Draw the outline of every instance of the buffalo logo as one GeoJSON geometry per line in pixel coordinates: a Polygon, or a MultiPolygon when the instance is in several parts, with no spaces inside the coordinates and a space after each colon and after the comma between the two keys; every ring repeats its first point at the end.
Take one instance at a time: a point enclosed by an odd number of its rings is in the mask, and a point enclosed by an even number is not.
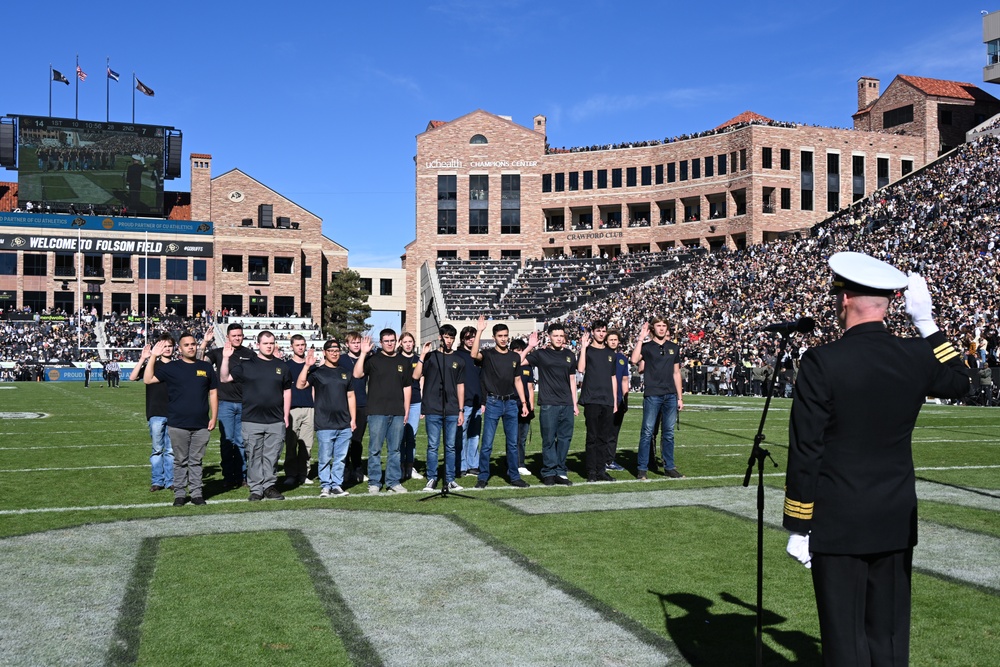
{"type": "Polygon", "coordinates": [[[77,217],[72,221],[72,225],[75,227],[82,227],[86,225],[86,221],[83,217],[77,217]]]}
{"type": "Polygon", "coordinates": [[[517,369],[518,363],[516,360],[512,362],[512,367],[517,369]]]}
{"type": "Polygon", "coordinates": [[[22,247],[26,245],[26,241],[23,237],[17,236],[13,238],[11,243],[12,247],[22,247]]]}
{"type": "Polygon", "coordinates": [[[676,353],[675,352],[673,348],[668,348],[667,350],[668,354],[672,355],[676,353]]]}
{"type": "Polygon", "coordinates": [[[458,367],[458,366],[457,362],[453,361],[452,364],[452,369],[457,369],[458,367]]]}
{"type": "Polygon", "coordinates": [[[342,380],[348,380],[348,375],[347,373],[343,373],[341,374],[342,380]]]}
{"type": "Polygon", "coordinates": [[[609,363],[613,363],[613,357],[612,355],[608,355],[607,359],[609,363]]]}
{"type": "Polygon", "coordinates": [[[397,372],[402,373],[403,371],[403,365],[398,365],[397,368],[397,372]]]}
{"type": "Polygon", "coordinates": [[[203,223],[198,226],[197,231],[200,232],[206,232],[210,230],[210,225],[207,223],[203,223]]]}
{"type": "Polygon", "coordinates": [[[571,356],[567,356],[565,359],[566,363],[568,364],[572,364],[572,358],[571,356]]]}
{"type": "Polygon", "coordinates": [[[176,243],[171,243],[167,244],[166,249],[167,253],[176,253],[180,248],[180,246],[176,243]]]}
{"type": "Polygon", "coordinates": [[[282,370],[280,366],[275,368],[277,376],[282,374],[282,370]]]}

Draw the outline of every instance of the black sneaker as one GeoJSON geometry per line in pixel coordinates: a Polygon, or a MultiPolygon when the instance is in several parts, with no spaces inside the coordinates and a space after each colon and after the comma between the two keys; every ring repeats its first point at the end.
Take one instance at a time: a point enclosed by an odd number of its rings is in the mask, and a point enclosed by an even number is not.
{"type": "Polygon", "coordinates": [[[248,496],[248,501],[253,502],[263,501],[263,497],[261,494],[251,493],[249,497],[248,496]]]}
{"type": "Polygon", "coordinates": [[[152,485],[150,488],[150,492],[156,493],[154,492],[160,491],[164,489],[164,487],[159,485],[152,485]]]}
{"type": "Polygon", "coordinates": [[[594,483],[600,481],[601,481],[598,476],[598,475],[592,473],[588,475],[587,482],[590,483],[594,483]]]}
{"type": "Polygon", "coordinates": [[[572,482],[566,477],[561,475],[554,478],[555,484],[567,486],[572,486],[572,482]]]}
{"type": "Polygon", "coordinates": [[[510,482],[511,486],[519,488],[527,488],[531,486],[522,479],[518,479],[510,482]]]}
{"type": "Polygon", "coordinates": [[[202,496],[195,496],[191,498],[191,503],[194,505],[202,506],[207,504],[202,496]]]}
{"type": "Polygon", "coordinates": [[[476,489],[483,489],[487,488],[487,481],[478,480],[477,481],[474,487],[476,489]]]}
{"type": "Polygon", "coordinates": [[[274,486],[266,488],[263,494],[263,498],[274,500],[285,500],[285,498],[274,486]]]}
{"type": "Polygon", "coordinates": [[[673,469],[668,470],[664,473],[668,478],[672,478],[677,479],[684,478],[685,476],[679,472],[676,468],[671,468],[673,469]]]}
{"type": "Polygon", "coordinates": [[[181,507],[185,505],[186,503],[186,498],[182,497],[176,497],[173,502],[173,506],[176,507],[181,507]]]}
{"type": "Polygon", "coordinates": [[[478,476],[479,472],[480,472],[479,468],[470,468],[466,471],[465,475],[468,476],[478,476]]]}
{"type": "Polygon", "coordinates": [[[553,476],[548,476],[543,478],[543,484],[550,487],[555,485],[557,479],[553,476]]]}
{"type": "Polygon", "coordinates": [[[598,475],[599,481],[612,482],[616,481],[616,479],[606,472],[598,475]]]}

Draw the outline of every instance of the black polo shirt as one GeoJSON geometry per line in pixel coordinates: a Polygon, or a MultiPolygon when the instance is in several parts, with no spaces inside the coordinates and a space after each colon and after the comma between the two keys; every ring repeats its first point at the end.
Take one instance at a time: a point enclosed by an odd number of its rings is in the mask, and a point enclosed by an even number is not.
{"type": "Polygon", "coordinates": [[[503,396],[516,396],[516,390],[514,384],[520,364],[520,358],[518,354],[508,349],[506,353],[501,353],[495,348],[490,348],[481,351],[482,358],[480,379],[483,392],[488,395],[503,396]]]}
{"type": "Polygon", "coordinates": [[[331,367],[325,365],[310,369],[307,379],[309,383],[315,390],[314,429],[319,430],[340,430],[350,428],[351,417],[348,401],[348,393],[354,394],[353,379],[349,371],[341,367],[331,367]]]}
{"type": "Polygon", "coordinates": [[[551,348],[533,350],[527,357],[526,361],[537,368],[539,378],[539,401],[540,405],[561,406],[571,406],[575,404],[570,388],[569,379],[575,375],[577,363],[575,355],[567,346],[558,350],[551,348]]]}
{"type": "Polygon", "coordinates": [[[579,403],[583,405],[599,405],[614,406],[613,387],[615,380],[615,357],[616,353],[609,348],[596,348],[589,345],[586,350],[586,370],[579,399],[579,403]]]}
{"type": "Polygon", "coordinates": [[[446,354],[436,349],[427,354],[423,366],[422,375],[424,379],[424,389],[421,405],[421,414],[428,415],[446,416],[450,415],[457,416],[460,410],[457,398],[457,385],[464,385],[465,373],[465,361],[455,353],[446,354]],[[444,398],[442,400],[442,382],[444,398]]]}
{"type": "Polygon", "coordinates": [[[671,341],[666,341],[661,345],[651,340],[643,344],[641,350],[641,358],[644,362],[644,396],[659,396],[671,394],[676,394],[676,386],[674,380],[674,368],[682,363],[680,351],[678,344],[671,341]]]}
{"type": "Polygon", "coordinates": [[[257,355],[253,355],[250,360],[229,369],[234,383],[242,384],[243,405],[242,422],[272,424],[284,421],[284,391],[292,388],[292,379],[284,360],[274,358],[267,360],[261,358],[257,355]]]}
{"type": "Polygon", "coordinates": [[[210,363],[201,359],[189,362],[180,360],[164,364],[156,364],[153,375],[167,387],[169,398],[167,421],[168,426],[176,428],[193,430],[204,429],[208,426],[209,398],[210,390],[219,388],[218,376],[210,363]]]}
{"type": "MultiPolygon", "coordinates": [[[[241,385],[235,382],[221,383],[218,389],[218,397],[220,401],[239,403],[243,401],[242,389],[241,385]]],[[[229,361],[230,369],[256,356],[252,350],[241,345],[233,350],[233,354],[229,361]]],[[[204,359],[213,365],[217,373],[221,371],[223,356],[223,348],[218,347],[206,352],[204,359]]]]}
{"type": "Polygon", "coordinates": [[[398,354],[391,356],[379,352],[366,357],[364,364],[364,372],[368,377],[368,415],[404,416],[404,400],[403,389],[412,384],[412,367],[409,360],[398,354]]]}

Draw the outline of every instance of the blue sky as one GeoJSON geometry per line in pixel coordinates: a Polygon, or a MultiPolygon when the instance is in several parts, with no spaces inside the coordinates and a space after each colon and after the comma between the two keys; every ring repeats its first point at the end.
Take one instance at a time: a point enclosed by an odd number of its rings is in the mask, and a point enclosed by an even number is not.
{"type": "MultiPolygon", "coordinates": [[[[80,119],[105,119],[105,58],[123,79],[111,85],[111,120],[131,119],[131,72],[156,91],[155,99],[136,94],[136,123],[171,125],[183,131],[185,160],[181,178],[166,185],[171,191],[189,189],[188,153],[212,153],[215,176],[236,167],[324,218],[324,233],[349,249],[352,266],[397,267],[405,244],[414,238],[414,140],[431,119],[450,120],[481,107],[529,126],[534,114],[546,114],[550,145],[568,146],[661,138],[710,128],[748,109],[775,119],[847,127],[856,108],[856,78],[878,76],[883,88],[899,73],[974,82],[1000,97],[997,87],[981,83],[985,58],[980,11],[999,7],[967,2],[734,2],[694,3],[587,0],[445,0],[367,3],[240,2],[103,3],[93,6],[54,0],[37,9],[26,1],[8,3],[1,55],[6,64],[0,114],[47,115],[49,63],[71,78],[77,53],[88,80],[80,85],[80,119]]],[[[53,86],[53,116],[74,117],[73,86],[53,86]]],[[[16,180],[16,174],[0,169],[0,180],[16,180]]]]}

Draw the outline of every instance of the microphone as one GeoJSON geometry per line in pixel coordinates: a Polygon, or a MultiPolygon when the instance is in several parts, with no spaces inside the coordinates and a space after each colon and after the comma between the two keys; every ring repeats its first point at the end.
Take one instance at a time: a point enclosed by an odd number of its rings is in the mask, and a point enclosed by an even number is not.
{"type": "Polygon", "coordinates": [[[810,333],[815,327],[815,322],[813,318],[807,317],[803,317],[796,321],[776,323],[763,328],[762,331],[767,332],[776,332],[786,336],[796,332],[803,333],[810,333]]]}
{"type": "Polygon", "coordinates": [[[424,312],[424,318],[429,318],[431,315],[433,309],[434,299],[433,295],[428,302],[427,306],[424,312]]]}

